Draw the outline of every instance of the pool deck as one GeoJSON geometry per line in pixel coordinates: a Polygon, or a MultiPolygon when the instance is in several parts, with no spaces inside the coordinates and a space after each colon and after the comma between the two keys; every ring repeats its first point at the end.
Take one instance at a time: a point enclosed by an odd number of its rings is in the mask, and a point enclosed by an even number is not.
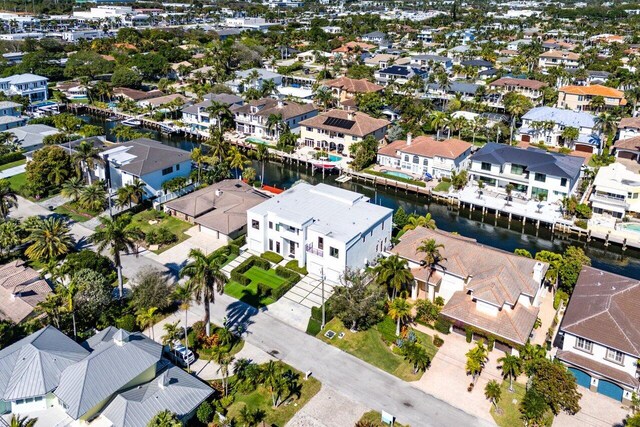
{"type": "Polygon", "coordinates": [[[410,172],[400,169],[387,166],[383,166],[376,164],[370,168],[375,171],[383,173],[387,173],[390,177],[397,176],[389,173],[389,172],[403,174],[406,179],[412,179],[418,181],[423,181],[423,175],[418,174],[410,172]]]}

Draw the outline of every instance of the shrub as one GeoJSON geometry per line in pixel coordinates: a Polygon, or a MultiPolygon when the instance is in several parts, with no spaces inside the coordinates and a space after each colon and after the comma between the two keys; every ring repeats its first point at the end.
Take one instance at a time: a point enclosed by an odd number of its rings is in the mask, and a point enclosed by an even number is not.
{"type": "Polygon", "coordinates": [[[231,280],[240,284],[244,286],[248,286],[251,282],[251,280],[242,274],[235,271],[232,271],[230,275],[231,280]]]}
{"type": "Polygon", "coordinates": [[[444,344],[444,340],[436,334],[433,338],[433,344],[437,347],[439,348],[440,347],[444,344]]]}
{"type": "Polygon", "coordinates": [[[490,353],[494,348],[495,342],[495,338],[490,336],[487,341],[487,349],[490,353]]]}
{"type": "Polygon", "coordinates": [[[295,272],[281,266],[277,266],[275,270],[276,274],[280,277],[285,279],[294,281],[294,284],[298,282],[301,278],[299,274],[295,272]]]}
{"type": "Polygon", "coordinates": [[[136,317],[132,314],[127,314],[123,316],[116,320],[116,326],[121,329],[123,329],[127,331],[135,331],[137,325],[136,321],[136,317]]]}
{"type": "Polygon", "coordinates": [[[451,322],[443,318],[437,318],[439,319],[435,321],[434,327],[437,331],[446,335],[450,334],[451,322]]]}
{"type": "Polygon", "coordinates": [[[205,401],[198,407],[196,415],[198,420],[202,423],[206,425],[212,420],[214,414],[214,410],[212,406],[209,402],[205,401]]]}
{"type": "Polygon", "coordinates": [[[578,218],[585,219],[590,219],[592,216],[592,211],[590,207],[586,204],[578,204],[576,207],[576,214],[578,218]]]}
{"type": "Polygon", "coordinates": [[[272,294],[273,289],[265,283],[259,282],[257,285],[258,292],[259,296],[266,297],[270,297],[272,294]]]}
{"type": "Polygon", "coordinates": [[[8,153],[1,155],[0,156],[0,165],[2,165],[20,160],[24,159],[26,157],[20,152],[10,152],[12,153],[8,153]]]}
{"type": "Polygon", "coordinates": [[[260,257],[275,264],[277,264],[283,260],[283,257],[275,252],[268,251],[263,253],[260,257]]]}
{"type": "Polygon", "coordinates": [[[426,323],[430,323],[436,320],[440,312],[440,308],[435,304],[428,300],[418,300],[416,304],[416,313],[418,321],[426,323]]]}
{"type": "Polygon", "coordinates": [[[285,266],[285,267],[298,273],[305,276],[308,275],[308,270],[304,267],[299,267],[298,262],[297,260],[290,260],[285,266]]]}
{"type": "Polygon", "coordinates": [[[84,249],[78,252],[73,253],[66,256],[63,266],[63,270],[70,273],[84,268],[92,270],[103,275],[111,282],[115,281],[117,274],[113,264],[110,259],[91,250],[84,249]]]}
{"type": "Polygon", "coordinates": [[[231,242],[228,246],[231,254],[238,255],[239,255],[240,251],[240,247],[239,246],[232,243],[231,242]]]}
{"type": "Polygon", "coordinates": [[[231,241],[231,244],[241,247],[245,245],[246,243],[246,235],[243,235],[231,241]]]}
{"type": "Polygon", "coordinates": [[[588,225],[586,220],[580,219],[578,220],[576,220],[575,223],[576,226],[582,229],[587,229],[588,225]]]}
{"type": "Polygon", "coordinates": [[[473,330],[471,327],[467,326],[466,328],[465,326],[465,330],[466,342],[470,344],[473,338],[473,330]]]}
{"type": "MultiPolygon", "coordinates": [[[[317,320],[312,317],[313,318],[310,318],[307,326],[306,333],[310,335],[315,336],[321,331],[321,321],[317,320]]],[[[318,307],[314,307],[312,308],[316,308],[318,307]]]]}
{"type": "Polygon", "coordinates": [[[561,290],[559,290],[555,292],[553,306],[556,311],[559,307],[561,302],[565,302],[565,306],[569,299],[569,295],[565,292],[561,290]]]}

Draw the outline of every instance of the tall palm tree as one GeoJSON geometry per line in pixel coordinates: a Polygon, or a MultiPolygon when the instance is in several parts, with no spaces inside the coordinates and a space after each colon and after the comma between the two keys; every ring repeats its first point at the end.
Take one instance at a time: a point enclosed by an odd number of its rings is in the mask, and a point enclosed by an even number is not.
{"type": "Polygon", "coordinates": [[[210,106],[206,107],[206,111],[209,113],[210,117],[215,117],[218,130],[222,135],[223,127],[223,121],[228,120],[233,116],[228,105],[220,102],[212,101],[210,106]]]}
{"type": "Polygon", "coordinates": [[[39,302],[36,307],[36,312],[45,315],[49,322],[53,322],[56,328],[60,329],[60,312],[62,305],[62,299],[60,295],[55,293],[49,293],[45,300],[39,302]]]}
{"type": "Polygon", "coordinates": [[[44,219],[36,221],[27,231],[30,233],[26,240],[30,244],[25,251],[25,254],[29,259],[47,262],[51,260],[57,259],[61,256],[67,254],[74,247],[75,243],[67,223],[63,218],[57,217],[49,217],[44,219]]]}
{"type": "Polygon", "coordinates": [[[281,113],[277,114],[273,113],[268,116],[266,123],[266,127],[268,131],[272,133],[275,139],[279,139],[280,133],[283,131],[284,127],[283,117],[281,113]]]}
{"type": "Polygon", "coordinates": [[[91,186],[91,172],[94,168],[96,163],[100,161],[101,159],[99,152],[92,144],[86,141],[83,141],[76,147],[75,152],[72,157],[72,159],[79,169],[86,174],[87,182],[91,186]]]}
{"type": "Polygon", "coordinates": [[[116,192],[116,206],[123,207],[127,206],[131,208],[133,201],[133,190],[130,185],[126,185],[119,188],[116,192]]]}
{"type": "Polygon", "coordinates": [[[124,286],[122,274],[121,256],[120,254],[123,250],[127,253],[135,251],[136,245],[136,241],[143,239],[143,233],[136,227],[131,227],[131,216],[127,214],[113,218],[105,217],[99,217],[101,225],[89,239],[97,245],[98,252],[101,252],[109,246],[111,255],[117,270],[119,287],[119,295],[121,299],[124,295],[124,286]]]}
{"type": "MultiPolygon", "coordinates": [[[[173,293],[173,297],[180,302],[179,308],[184,311],[184,324],[185,348],[188,350],[188,311],[191,305],[191,300],[193,296],[193,291],[190,285],[188,283],[183,285],[176,285],[173,293]]],[[[189,370],[189,362],[187,359],[187,370],[189,370]]]]}
{"type": "Polygon", "coordinates": [[[318,105],[322,106],[323,111],[326,111],[333,102],[333,95],[328,87],[324,86],[320,86],[316,90],[314,94],[314,100],[318,105]]]}
{"type": "Polygon", "coordinates": [[[407,225],[402,229],[405,231],[412,230],[418,227],[422,227],[427,228],[432,230],[436,229],[436,223],[429,212],[425,216],[413,216],[409,217],[407,225]]]}
{"type": "Polygon", "coordinates": [[[82,189],[78,202],[83,208],[90,210],[94,212],[99,212],[103,210],[106,204],[107,198],[107,191],[104,184],[104,181],[97,181],[92,184],[87,186],[82,189]]]}
{"type": "Polygon", "coordinates": [[[273,79],[263,80],[260,90],[263,97],[268,97],[276,93],[277,91],[277,85],[273,79]]]}
{"type": "Polygon", "coordinates": [[[610,139],[615,133],[617,129],[618,121],[618,117],[608,112],[603,112],[596,117],[596,127],[604,134],[606,138],[610,139]]]}
{"type": "Polygon", "coordinates": [[[21,418],[19,415],[13,414],[9,424],[10,427],[33,427],[37,424],[38,418],[29,418],[26,416],[21,418]]]}
{"type": "Polygon", "coordinates": [[[197,178],[199,184],[201,181],[201,172],[202,164],[204,161],[205,157],[200,147],[197,147],[192,150],[191,155],[191,160],[196,164],[197,168],[197,178]]]}
{"type": "Polygon", "coordinates": [[[395,299],[397,293],[403,289],[403,287],[412,283],[414,279],[410,269],[409,269],[407,261],[396,255],[393,255],[384,259],[376,266],[374,270],[376,281],[379,285],[385,285],[388,291],[390,290],[392,294],[392,299],[395,299]]]}
{"type": "Polygon", "coordinates": [[[150,327],[151,335],[151,339],[155,341],[153,326],[155,323],[156,318],[155,314],[158,309],[157,307],[151,307],[145,310],[142,309],[137,312],[136,320],[138,324],[142,329],[143,331],[150,327]]]}
{"type": "Polygon", "coordinates": [[[6,219],[9,213],[10,209],[18,206],[17,198],[17,194],[11,187],[10,181],[7,179],[0,179],[0,218],[6,219]]]}
{"type": "Polygon", "coordinates": [[[426,264],[432,268],[439,262],[444,259],[439,249],[444,249],[444,244],[438,244],[435,239],[428,239],[421,242],[420,246],[417,247],[417,251],[424,254],[424,260],[426,264]]]}
{"type": "Polygon", "coordinates": [[[485,387],[484,393],[486,398],[489,399],[497,410],[497,405],[501,397],[501,393],[502,393],[500,385],[496,380],[490,380],[485,387]]]}
{"type": "Polygon", "coordinates": [[[80,290],[80,288],[76,282],[72,280],[67,286],[61,285],[56,288],[56,293],[58,293],[64,303],[64,310],[72,315],[72,319],[73,327],[74,339],[77,339],[76,319],[75,312],[75,299],[77,294],[80,290]]]}
{"type": "Polygon", "coordinates": [[[255,152],[256,158],[256,160],[260,161],[261,165],[261,185],[264,185],[264,173],[265,163],[269,158],[269,151],[268,147],[264,144],[259,144],[255,152]]]}
{"type": "Polygon", "coordinates": [[[65,197],[71,199],[72,202],[77,202],[81,195],[84,188],[84,183],[83,185],[82,179],[76,176],[73,176],[64,183],[62,187],[61,194],[65,197]]]}
{"type": "Polygon", "coordinates": [[[234,169],[236,174],[236,178],[238,178],[238,170],[243,171],[245,166],[251,163],[238,147],[234,146],[230,148],[227,158],[228,163],[229,161],[229,166],[234,169]]]}
{"type": "Polygon", "coordinates": [[[396,298],[389,303],[388,309],[388,313],[391,318],[396,321],[396,335],[399,336],[400,332],[401,324],[410,318],[412,305],[405,299],[401,298],[396,298]]]}
{"type": "Polygon", "coordinates": [[[522,373],[522,359],[514,355],[507,354],[497,360],[501,365],[502,372],[504,377],[509,377],[510,383],[509,391],[513,392],[513,380],[522,373]]]}
{"type": "Polygon", "coordinates": [[[532,108],[532,104],[530,100],[523,95],[518,94],[513,91],[512,96],[506,96],[504,101],[505,109],[511,116],[510,138],[510,142],[513,141],[514,134],[516,121],[519,118],[529,110],[532,108]]]}
{"type": "Polygon", "coordinates": [[[218,162],[222,162],[227,156],[229,148],[229,144],[225,141],[222,133],[210,126],[210,135],[208,140],[206,144],[211,147],[210,155],[212,159],[216,159],[218,162]]]}
{"type": "Polygon", "coordinates": [[[224,260],[219,254],[213,253],[209,255],[205,255],[200,249],[193,249],[188,253],[191,260],[180,272],[180,277],[188,277],[187,283],[193,290],[197,303],[204,302],[204,307],[205,315],[204,319],[207,337],[210,335],[210,303],[215,303],[215,291],[222,293],[228,280],[221,270],[224,260]]]}

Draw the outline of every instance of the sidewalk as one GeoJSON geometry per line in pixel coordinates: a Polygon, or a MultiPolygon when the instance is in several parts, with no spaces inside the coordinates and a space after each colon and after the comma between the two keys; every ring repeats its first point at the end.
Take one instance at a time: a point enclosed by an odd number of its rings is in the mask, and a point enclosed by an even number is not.
{"type": "Polygon", "coordinates": [[[11,168],[0,171],[0,179],[4,179],[9,178],[13,176],[18,175],[26,171],[26,164],[21,165],[17,166],[11,168]]]}

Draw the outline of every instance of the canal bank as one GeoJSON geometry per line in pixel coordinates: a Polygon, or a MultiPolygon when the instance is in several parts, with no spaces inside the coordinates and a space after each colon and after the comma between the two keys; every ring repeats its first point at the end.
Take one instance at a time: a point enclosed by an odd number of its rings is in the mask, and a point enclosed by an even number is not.
{"type": "MultiPolygon", "coordinates": [[[[619,245],[604,246],[604,242],[593,240],[587,244],[585,234],[579,240],[577,236],[558,232],[552,233],[550,228],[538,227],[528,222],[524,224],[518,221],[509,222],[507,217],[475,210],[438,203],[426,196],[409,194],[401,189],[384,188],[352,180],[344,183],[336,182],[337,174],[312,173],[309,165],[292,163],[271,162],[265,163],[265,184],[284,189],[290,188],[297,180],[304,180],[313,184],[321,182],[361,193],[371,198],[372,202],[395,210],[401,207],[408,213],[425,214],[430,212],[440,229],[476,239],[479,243],[512,252],[518,248],[526,249],[532,253],[544,250],[563,252],[567,246],[574,245],[582,247],[590,258],[594,267],[635,278],[640,278],[640,250],[628,248],[624,253],[619,245]]],[[[200,143],[176,135],[164,135],[153,130],[145,129],[152,137],[166,144],[190,151],[200,143]]],[[[82,116],[85,120],[106,130],[108,139],[114,141],[112,130],[117,124],[95,116],[82,116]]],[[[259,163],[254,161],[253,166],[260,174],[261,168],[259,163]]]]}

